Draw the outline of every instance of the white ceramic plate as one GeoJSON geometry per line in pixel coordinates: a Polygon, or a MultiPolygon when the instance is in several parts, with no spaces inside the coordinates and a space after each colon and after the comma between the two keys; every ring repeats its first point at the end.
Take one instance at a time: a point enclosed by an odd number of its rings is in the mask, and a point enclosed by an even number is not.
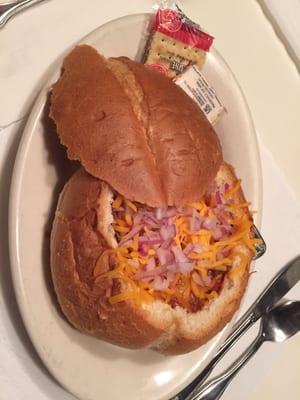
{"type": "MultiPolygon", "coordinates": [[[[189,354],[176,357],[165,357],[150,350],[134,351],[119,348],[80,334],[67,323],[59,311],[51,285],[49,261],[49,233],[58,194],[70,172],[71,163],[66,160],[63,149],[59,144],[54,130],[47,117],[47,101],[50,85],[59,77],[59,68],[57,67],[39,95],[25,129],[15,165],[10,201],[10,247],[12,271],[15,289],[21,312],[28,332],[40,356],[53,375],[69,390],[81,399],[88,400],[104,399],[117,400],[124,397],[132,400],[139,399],[167,399],[183,388],[207,364],[228,331],[229,325],[205,346],[189,354]]],[[[258,211],[256,223],[260,223],[261,195],[261,170],[256,136],[246,102],[232,73],[217,51],[213,49],[208,56],[204,71],[207,77],[211,81],[228,112],[216,128],[222,143],[225,159],[233,164],[242,180],[247,197],[252,203],[252,207],[258,211]]],[[[121,18],[103,25],[83,39],[82,43],[91,44],[107,56],[126,55],[139,60],[146,41],[146,27],[149,16],[145,13],[121,18]]]]}

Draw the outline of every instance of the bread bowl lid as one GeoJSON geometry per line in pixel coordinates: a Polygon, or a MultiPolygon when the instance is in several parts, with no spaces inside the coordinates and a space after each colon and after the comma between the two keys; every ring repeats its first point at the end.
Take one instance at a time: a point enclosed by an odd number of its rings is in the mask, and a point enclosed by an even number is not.
{"type": "Polygon", "coordinates": [[[83,166],[90,174],[107,182],[118,192],[127,198],[154,207],[162,207],[183,204],[187,202],[199,200],[204,194],[216,175],[222,160],[222,151],[217,135],[196,103],[179,87],[167,77],[141,64],[123,57],[107,60],[92,47],[84,45],[74,48],[64,61],[62,75],[52,89],[50,115],[56,123],[56,128],[62,144],[66,145],[69,158],[79,160],[83,166]]]}

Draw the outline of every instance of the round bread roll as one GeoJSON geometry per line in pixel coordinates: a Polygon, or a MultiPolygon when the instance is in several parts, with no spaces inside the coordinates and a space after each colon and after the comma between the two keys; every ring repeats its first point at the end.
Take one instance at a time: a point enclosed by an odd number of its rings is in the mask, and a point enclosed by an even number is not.
{"type": "Polygon", "coordinates": [[[91,176],[81,167],[66,184],[60,196],[51,236],[51,270],[56,293],[63,312],[72,325],[82,332],[117,345],[133,349],[149,347],[167,354],[182,354],[193,350],[205,343],[224,327],[238,308],[247,285],[250,261],[253,255],[255,241],[251,234],[252,219],[238,180],[230,166],[223,163],[201,203],[190,204],[180,208],[154,209],[128,200],[120,195],[103,181],[91,176]],[[174,260],[161,264],[158,256],[160,250],[168,240],[172,242],[174,260]],[[151,217],[143,222],[143,227],[129,240],[125,239],[136,226],[134,220],[143,212],[151,217]],[[152,240],[142,242],[152,229],[152,234],[159,232],[164,238],[160,244],[152,240]],[[173,246],[179,235],[181,251],[178,255],[173,246]],[[172,220],[176,229],[170,237],[172,220]],[[180,229],[185,229],[186,236],[177,234],[180,229]],[[183,254],[189,261],[176,259],[183,254]],[[160,287],[155,279],[158,275],[160,280],[160,287]],[[208,240],[206,247],[200,240],[208,240]],[[163,225],[169,233],[163,234],[163,225]],[[182,228],[188,220],[190,224],[182,228]],[[120,215],[126,216],[120,221],[120,215]],[[140,244],[135,247],[134,241],[140,244]]]}
{"type": "Polygon", "coordinates": [[[123,57],[106,59],[90,46],[83,45],[75,48],[64,60],[62,75],[52,90],[50,116],[55,122],[61,143],[66,145],[69,159],[79,160],[86,171],[110,184],[116,191],[129,199],[154,207],[163,207],[182,204],[201,198],[216,175],[222,161],[222,151],[217,135],[197,104],[179,87],[170,79],[149,67],[123,57]]]}

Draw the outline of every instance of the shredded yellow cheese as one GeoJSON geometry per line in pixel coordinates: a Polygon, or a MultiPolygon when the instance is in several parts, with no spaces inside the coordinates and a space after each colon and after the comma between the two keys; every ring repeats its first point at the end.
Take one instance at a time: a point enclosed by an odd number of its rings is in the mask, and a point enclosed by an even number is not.
{"type": "Polygon", "coordinates": [[[123,201],[123,198],[121,196],[117,196],[115,200],[114,200],[112,204],[112,208],[116,209],[120,207],[123,201]]]}
{"type": "Polygon", "coordinates": [[[128,233],[130,229],[128,228],[130,227],[122,226],[114,224],[113,227],[114,225],[114,229],[116,232],[123,233],[128,233]]]}
{"type": "MultiPolygon", "coordinates": [[[[249,217],[244,215],[243,208],[248,207],[250,203],[246,202],[237,203],[226,199],[225,209],[228,213],[228,222],[234,229],[234,233],[228,238],[221,240],[214,240],[212,231],[208,229],[201,229],[195,232],[190,230],[189,222],[186,216],[178,214],[173,219],[176,233],[173,239],[177,247],[183,251],[188,244],[201,245],[203,250],[198,252],[194,251],[189,252],[188,257],[191,261],[196,261],[194,269],[201,279],[211,281],[210,287],[203,287],[195,282],[192,277],[192,272],[187,274],[175,273],[173,279],[168,288],[161,291],[154,290],[151,283],[134,279],[134,275],[140,272],[140,267],[148,264],[150,258],[157,257],[156,248],[150,246],[142,255],[139,249],[139,239],[142,232],[149,233],[150,229],[145,225],[142,231],[134,236],[128,245],[109,251],[114,253],[117,259],[117,267],[107,272],[101,273],[104,254],[100,257],[95,266],[94,272],[95,282],[99,283],[108,278],[120,280],[122,287],[122,292],[108,297],[111,305],[124,301],[132,300],[138,304],[142,302],[150,302],[158,298],[168,302],[174,299],[184,305],[188,305],[191,295],[200,300],[212,300],[218,296],[218,289],[214,290],[215,284],[219,285],[221,274],[227,274],[231,280],[244,271],[249,262],[249,255],[235,249],[242,246],[253,252],[260,240],[253,238],[252,230],[252,222],[249,217]],[[223,252],[229,254],[220,258],[219,254],[223,252]]],[[[136,204],[118,195],[112,203],[112,209],[124,208],[124,219],[116,218],[113,225],[114,230],[121,238],[129,232],[133,224],[133,215],[139,211],[136,204]]],[[[213,208],[216,204],[216,197],[211,195],[207,200],[187,204],[194,209],[202,217],[214,218],[213,208]]],[[[224,198],[231,199],[240,187],[240,180],[233,187],[223,193],[224,198]]]]}
{"type": "Polygon", "coordinates": [[[137,212],[137,208],[135,204],[129,200],[125,199],[126,206],[127,204],[129,208],[130,207],[134,212],[137,212]]]}
{"type": "Polygon", "coordinates": [[[225,192],[224,195],[227,198],[233,197],[233,196],[240,188],[241,184],[241,180],[238,180],[234,186],[230,189],[225,192]]]}
{"type": "Polygon", "coordinates": [[[132,219],[131,214],[127,213],[125,215],[125,221],[129,227],[130,226],[132,225],[132,219]]]}
{"type": "Polygon", "coordinates": [[[109,301],[112,305],[119,302],[128,300],[133,299],[135,299],[137,296],[135,292],[133,291],[131,292],[124,292],[110,297],[109,300],[109,301]]]}

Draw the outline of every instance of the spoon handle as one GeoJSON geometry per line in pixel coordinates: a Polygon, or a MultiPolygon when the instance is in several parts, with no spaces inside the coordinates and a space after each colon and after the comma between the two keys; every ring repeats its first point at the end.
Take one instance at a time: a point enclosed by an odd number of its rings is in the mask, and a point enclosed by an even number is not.
{"type": "Polygon", "coordinates": [[[217,364],[223,357],[228,351],[247,330],[255,323],[257,319],[253,313],[249,313],[248,317],[243,318],[237,323],[235,328],[206,367],[204,369],[191,383],[175,396],[169,400],[193,400],[195,393],[199,393],[199,387],[202,387],[203,382],[208,378],[214,368],[217,364]]]}
{"type": "Polygon", "coordinates": [[[258,336],[241,356],[223,373],[210,381],[199,390],[198,393],[194,394],[191,400],[218,400],[234,377],[246,363],[256,352],[260,347],[264,341],[263,335],[259,334],[258,336]]]}
{"type": "Polygon", "coordinates": [[[1,6],[0,7],[0,28],[1,28],[6,24],[9,19],[18,13],[44,0],[19,0],[14,2],[5,4],[1,6]]]}

